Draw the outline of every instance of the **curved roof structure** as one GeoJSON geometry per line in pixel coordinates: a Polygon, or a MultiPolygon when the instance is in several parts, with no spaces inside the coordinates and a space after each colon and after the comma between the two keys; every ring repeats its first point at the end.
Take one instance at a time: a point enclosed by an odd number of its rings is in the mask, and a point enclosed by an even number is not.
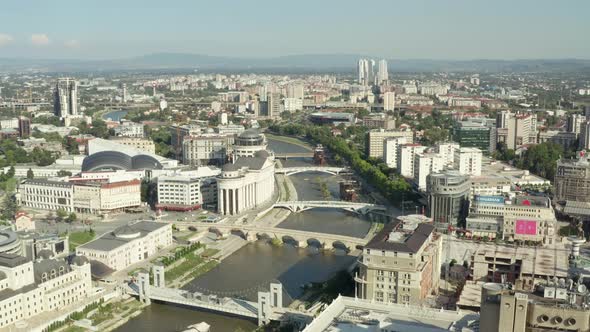
{"type": "Polygon", "coordinates": [[[137,155],[132,157],[124,153],[117,151],[102,151],[93,154],[85,158],[82,165],[82,171],[118,170],[143,169],[161,169],[163,168],[160,162],[152,156],[146,155],[137,155]]]}

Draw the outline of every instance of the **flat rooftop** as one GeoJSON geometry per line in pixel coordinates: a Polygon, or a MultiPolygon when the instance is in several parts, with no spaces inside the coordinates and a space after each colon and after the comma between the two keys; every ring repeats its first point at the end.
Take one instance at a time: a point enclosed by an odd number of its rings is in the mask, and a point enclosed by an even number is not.
{"type": "Polygon", "coordinates": [[[134,224],[122,226],[111,232],[106,233],[102,236],[92,241],[82,245],[78,248],[102,251],[110,251],[131,242],[144,237],[155,230],[165,227],[170,227],[170,224],[150,221],[141,221],[134,224]]]}

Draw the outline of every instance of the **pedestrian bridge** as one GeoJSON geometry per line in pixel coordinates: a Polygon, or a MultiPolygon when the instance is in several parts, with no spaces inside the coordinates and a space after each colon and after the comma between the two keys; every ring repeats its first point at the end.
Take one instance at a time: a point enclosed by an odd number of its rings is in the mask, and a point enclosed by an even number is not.
{"type": "Polygon", "coordinates": [[[288,209],[292,212],[296,213],[315,208],[337,208],[346,210],[352,212],[359,213],[364,215],[371,212],[386,212],[387,208],[386,206],[367,203],[356,202],[340,201],[279,201],[272,206],[276,208],[284,208],[288,209]]]}
{"type": "Polygon", "coordinates": [[[276,174],[284,174],[288,176],[299,173],[306,172],[320,172],[327,173],[333,175],[337,175],[343,173],[351,173],[351,169],[340,167],[332,167],[312,166],[307,167],[287,167],[274,169],[276,174]]]}
{"type": "Polygon", "coordinates": [[[259,326],[266,324],[273,320],[280,320],[291,319],[304,325],[310,322],[312,318],[308,313],[294,310],[283,306],[283,290],[281,282],[270,283],[270,290],[266,292],[258,292],[258,302],[228,297],[223,297],[185,290],[165,287],[165,267],[161,265],[152,265],[153,283],[150,274],[146,271],[139,272],[136,280],[123,286],[123,292],[130,295],[138,296],[140,301],[146,304],[156,301],[199,309],[201,309],[258,320],[259,326]]]}

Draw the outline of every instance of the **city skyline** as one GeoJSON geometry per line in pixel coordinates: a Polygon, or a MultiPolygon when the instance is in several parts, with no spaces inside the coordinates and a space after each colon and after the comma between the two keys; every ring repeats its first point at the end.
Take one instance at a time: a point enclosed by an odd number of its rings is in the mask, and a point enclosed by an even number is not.
{"type": "Polygon", "coordinates": [[[110,1],[83,5],[73,2],[57,6],[38,1],[4,4],[0,18],[5,24],[0,31],[0,51],[3,57],[69,59],[116,59],[162,52],[201,54],[205,55],[254,58],[309,54],[368,54],[387,59],[523,59],[590,58],[590,46],[579,42],[581,32],[588,30],[588,22],[583,15],[590,7],[589,3],[581,1],[570,2],[567,6],[557,6],[548,1],[497,2],[492,6],[466,1],[446,3],[425,0],[411,3],[377,2],[374,7],[380,10],[367,9],[369,20],[359,20],[357,8],[351,3],[313,3],[304,1],[295,6],[262,3],[255,7],[240,3],[218,2],[205,5],[182,1],[166,7],[151,1],[127,1],[123,4],[110,1]]]}

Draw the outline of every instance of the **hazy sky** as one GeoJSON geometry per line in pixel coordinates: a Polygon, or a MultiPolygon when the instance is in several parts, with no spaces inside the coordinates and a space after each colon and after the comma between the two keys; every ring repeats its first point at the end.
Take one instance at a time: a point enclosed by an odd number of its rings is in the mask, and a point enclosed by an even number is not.
{"type": "Polygon", "coordinates": [[[335,53],[362,54],[391,58],[408,59],[418,58],[437,59],[590,58],[590,0],[403,0],[297,0],[293,1],[275,0],[138,0],[4,0],[0,5],[0,57],[61,58],[118,58],[157,52],[181,52],[242,57],[302,54],[331,54],[335,53]]]}

